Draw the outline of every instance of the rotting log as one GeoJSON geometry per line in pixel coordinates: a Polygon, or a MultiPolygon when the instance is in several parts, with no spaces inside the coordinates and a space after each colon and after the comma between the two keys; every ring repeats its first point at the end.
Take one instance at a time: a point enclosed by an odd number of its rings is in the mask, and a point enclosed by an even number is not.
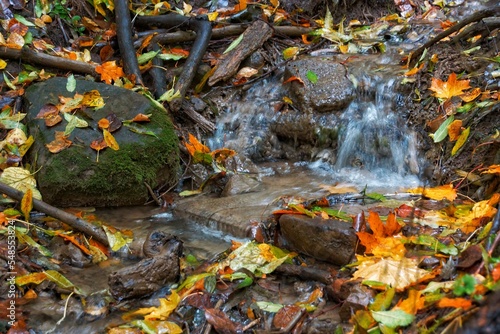
{"type": "Polygon", "coordinates": [[[116,30],[118,43],[124,67],[125,74],[135,76],[135,82],[142,85],[143,82],[137,59],[136,53],[133,45],[132,32],[132,27],[129,8],[128,9],[129,0],[115,0],[115,8],[116,30]]]}
{"type": "Polygon", "coordinates": [[[272,36],[273,30],[265,21],[255,21],[243,34],[241,42],[232,50],[223,56],[218,62],[215,71],[208,81],[208,85],[212,86],[221,80],[225,80],[233,76],[237,71],[242,61],[262,46],[264,42],[272,36]]]}
{"type": "MultiPolygon", "coordinates": [[[[40,200],[33,199],[33,208],[59,220],[77,230],[93,238],[106,246],[109,246],[109,241],[103,229],[88,222],[69,213],[52,206],[40,200]]],[[[24,193],[4,183],[0,182],[0,192],[8,196],[17,201],[21,202],[23,198],[24,193]]]]}
{"type": "Polygon", "coordinates": [[[4,47],[0,47],[0,58],[20,60],[33,64],[38,65],[85,74],[89,74],[95,77],[100,76],[95,70],[95,66],[91,64],[80,61],[77,61],[60,57],[33,51],[26,46],[20,50],[4,47]]]}
{"type": "MultiPolygon", "coordinates": [[[[181,15],[173,13],[168,14],[156,16],[138,16],[135,21],[137,25],[151,27],[168,28],[172,28],[176,27],[185,30],[194,30],[196,33],[196,38],[193,44],[189,55],[184,65],[184,69],[175,85],[174,90],[180,92],[180,97],[172,100],[169,104],[172,111],[179,111],[181,107],[187,90],[191,84],[200,63],[208,46],[212,32],[212,26],[210,22],[204,18],[200,17],[185,17],[181,15]]],[[[155,87],[155,93],[158,98],[166,91],[166,87],[155,87]]],[[[163,71],[160,67],[156,66],[151,71],[163,71]]],[[[151,42],[153,45],[160,42],[154,37],[151,42]]]]}

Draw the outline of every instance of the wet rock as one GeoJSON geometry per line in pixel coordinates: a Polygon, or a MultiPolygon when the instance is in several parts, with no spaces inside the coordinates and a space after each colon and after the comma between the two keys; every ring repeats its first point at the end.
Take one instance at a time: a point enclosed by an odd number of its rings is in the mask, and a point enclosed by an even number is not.
{"type": "Polygon", "coordinates": [[[36,139],[29,153],[29,161],[38,171],[35,175],[44,201],[61,207],[74,206],[107,206],[140,205],[146,201],[149,195],[145,183],[153,188],[176,180],[179,164],[177,135],[167,114],[153,106],[147,98],[130,90],[110,85],[82,80],[77,80],[75,92],[68,92],[66,88],[67,78],[53,78],[43,82],[31,85],[26,91],[25,95],[29,133],[36,139]],[[55,105],[59,104],[59,96],[74,98],[75,93],[83,94],[96,89],[104,100],[104,107],[96,110],[89,108],[75,112],[78,117],[88,122],[90,126],[83,128],[75,128],[67,138],[73,142],[71,146],[55,154],[48,151],[46,145],[54,140],[56,131],[64,131],[69,123],[64,120],[56,126],[47,127],[44,120],[36,118],[42,107],[50,103],[55,105]],[[151,114],[151,122],[133,125],[152,132],[156,135],[139,134],[124,126],[112,133],[120,147],[117,151],[107,148],[100,152],[98,163],[96,151],[89,147],[92,142],[103,138],[103,134],[97,125],[98,121],[113,113],[121,121],[133,119],[138,113],[151,114]]]}
{"type": "Polygon", "coordinates": [[[167,284],[175,282],[178,280],[180,272],[179,259],[183,251],[183,243],[174,236],[169,235],[162,232],[152,232],[148,237],[149,240],[145,243],[145,254],[153,256],[144,259],[134,265],[123,268],[111,274],[108,278],[109,289],[111,294],[116,300],[120,300],[146,296],[158,290],[167,284]]]}
{"type": "Polygon", "coordinates": [[[347,77],[347,71],[343,65],[334,61],[318,57],[306,57],[288,63],[285,69],[285,80],[294,76],[300,78],[303,82],[303,84],[296,80],[289,83],[292,99],[297,106],[304,111],[330,112],[343,109],[354,99],[355,95],[354,86],[347,77]],[[317,76],[317,82],[314,83],[308,79],[308,73],[317,76]]]}
{"type": "Polygon", "coordinates": [[[279,218],[280,229],[284,238],[291,248],[297,251],[313,257],[320,260],[339,265],[344,265],[350,262],[354,253],[357,238],[354,230],[349,223],[340,220],[316,218],[310,218],[306,216],[298,215],[284,215],[279,218]]]}
{"type": "Polygon", "coordinates": [[[230,177],[225,186],[221,194],[222,197],[225,197],[255,191],[259,188],[260,182],[250,176],[242,174],[235,174],[230,177]]]}

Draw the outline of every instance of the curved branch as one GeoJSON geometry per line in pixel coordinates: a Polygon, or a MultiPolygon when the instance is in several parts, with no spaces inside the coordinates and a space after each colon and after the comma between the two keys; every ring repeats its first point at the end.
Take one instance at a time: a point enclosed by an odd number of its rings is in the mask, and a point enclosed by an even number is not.
{"type": "Polygon", "coordinates": [[[132,33],[132,27],[129,9],[128,6],[128,0],[115,0],[115,13],[117,29],[116,29],[119,48],[122,56],[124,66],[124,70],[127,75],[134,75],[136,83],[142,84],[143,82],[137,59],[135,50],[133,46],[132,33]]]}
{"type": "MultiPolygon", "coordinates": [[[[164,28],[169,28],[178,27],[185,30],[194,30],[196,33],[196,38],[191,49],[189,56],[185,62],[184,69],[179,78],[175,86],[175,90],[180,92],[181,97],[175,99],[170,102],[170,108],[174,111],[178,111],[181,107],[185,95],[187,90],[190,86],[203,57],[211,37],[212,31],[211,23],[205,19],[199,18],[189,18],[178,14],[170,13],[171,14],[156,16],[140,16],[136,18],[136,23],[140,25],[153,26],[164,28]]],[[[159,43],[154,37],[152,43],[159,43]]],[[[156,95],[163,93],[157,91],[156,95]]]]}
{"type": "MultiPolygon", "coordinates": [[[[100,242],[106,246],[109,246],[109,241],[104,231],[99,227],[94,225],[67,212],[63,211],[44,202],[33,198],[33,207],[38,210],[67,224],[75,229],[84,233],[100,242]]],[[[21,202],[24,195],[22,192],[4,183],[0,182],[0,192],[8,196],[17,201],[21,202]]]]}

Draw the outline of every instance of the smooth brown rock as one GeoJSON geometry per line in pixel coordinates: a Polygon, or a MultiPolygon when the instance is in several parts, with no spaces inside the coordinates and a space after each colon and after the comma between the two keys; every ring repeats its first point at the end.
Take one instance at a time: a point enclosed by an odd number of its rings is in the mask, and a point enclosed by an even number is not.
{"type": "Polygon", "coordinates": [[[339,265],[344,265],[350,262],[354,252],[357,238],[355,232],[350,223],[343,221],[330,219],[312,218],[302,215],[284,215],[279,218],[280,229],[284,238],[291,248],[297,251],[313,257],[320,260],[339,265]]]}

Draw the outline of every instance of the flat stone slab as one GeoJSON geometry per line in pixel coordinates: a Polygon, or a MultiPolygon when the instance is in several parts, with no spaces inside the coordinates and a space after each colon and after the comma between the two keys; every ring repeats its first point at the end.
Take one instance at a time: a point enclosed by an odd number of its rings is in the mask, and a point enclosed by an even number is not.
{"type": "Polygon", "coordinates": [[[210,194],[191,197],[180,200],[175,208],[175,213],[184,216],[210,228],[230,234],[238,238],[244,238],[248,236],[248,228],[252,222],[262,222],[275,210],[279,208],[280,198],[294,196],[309,199],[318,198],[329,194],[318,186],[323,183],[324,179],[318,176],[314,176],[312,172],[305,170],[296,173],[279,176],[275,175],[262,177],[261,184],[257,192],[252,192],[224,197],[216,197],[210,194]]]}

